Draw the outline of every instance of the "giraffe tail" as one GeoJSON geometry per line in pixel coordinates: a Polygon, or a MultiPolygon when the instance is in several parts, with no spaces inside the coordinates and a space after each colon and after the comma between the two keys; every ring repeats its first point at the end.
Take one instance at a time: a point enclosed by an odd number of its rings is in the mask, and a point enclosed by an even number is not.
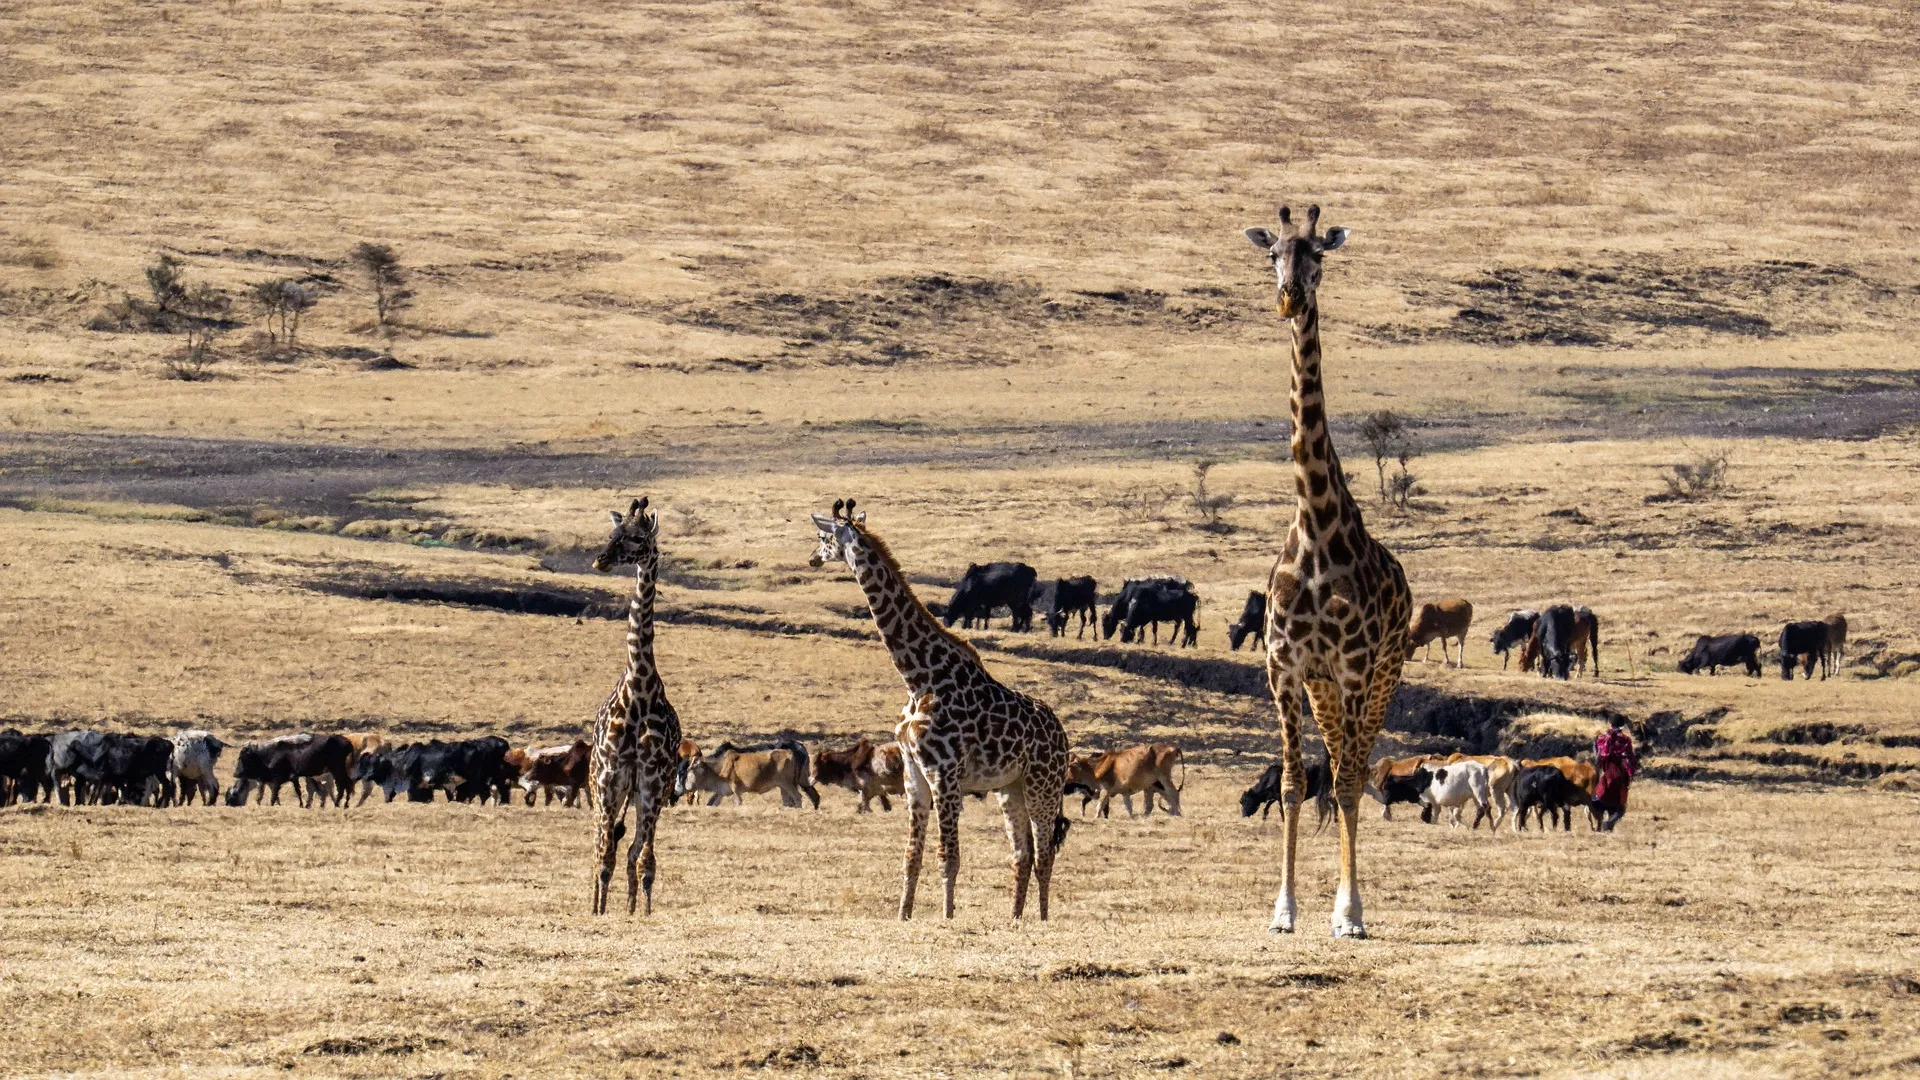
{"type": "Polygon", "coordinates": [[[1052,837],[1052,849],[1057,853],[1062,847],[1072,825],[1072,820],[1062,814],[1057,814],[1054,822],[1052,837]]]}

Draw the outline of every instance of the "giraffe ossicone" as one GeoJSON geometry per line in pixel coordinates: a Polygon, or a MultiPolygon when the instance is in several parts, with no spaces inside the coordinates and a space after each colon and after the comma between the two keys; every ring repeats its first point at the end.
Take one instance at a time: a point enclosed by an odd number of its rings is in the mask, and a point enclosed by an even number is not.
{"type": "Polygon", "coordinates": [[[1063,725],[1047,705],[996,681],[971,645],[945,629],[917,598],[887,545],[867,528],[865,512],[856,512],[854,499],[836,500],[829,515],[812,514],[819,542],[809,565],[844,562],[853,573],[867,599],[877,627],[910,696],[895,731],[906,772],[910,835],[904,870],[900,918],[912,918],[930,814],[938,821],[944,889],[943,916],[953,918],[959,859],[959,817],[964,793],[995,791],[1006,821],[1014,880],[1012,913],[1023,916],[1030,878],[1037,886],[1038,917],[1048,919],[1053,862],[1069,826],[1061,808],[1069,747],[1063,725]]]}
{"type": "Polygon", "coordinates": [[[654,610],[659,558],[659,515],[647,512],[649,499],[634,498],[626,514],[609,510],[613,523],[612,535],[593,565],[603,573],[625,564],[635,566],[635,588],[629,605],[626,670],[597,716],[590,765],[591,800],[597,800],[596,862],[591,909],[594,914],[605,914],[619,842],[625,834],[628,805],[636,807],[636,830],[628,852],[628,914],[634,914],[638,894],[644,893],[646,915],[651,913],[655,872],[654,836],[660,811],[672,801],[682,739],[677,714],[668,699],[653,658],[654,610]]]}
{"type": "Polygon", "coordinates": [[[1289,403],[1296,512],[1269,576],[1266,622],[1267,676],[1280,718],[1284,831],[1281,883],[1270,930],[1291,933],[1296,919],[1295,871],[1299,817],[1306,782],[1301,744],[1302,694],[1307,698],[1326,747],[1340,823],[1340,874],[1332,918],[1333,936],[1365,937],[1357,854],[1358,805],[1372,746],[1401,677],[1413,601],[1402,569],[1391,553],[1368,534],[1331,440],[1326,418],[1317,297],[1324,255],[1343,246],[1351,233],[1343,228],[1318,229],[1319,206],[1310,206],[1304,225],[1294,221],[1288,206],[1279,207],[1280,231],[1249,227],[1244,235],[1267,254],[1276,274],[1277,308],[1291,329],[1292,357],[1289,403]]]}

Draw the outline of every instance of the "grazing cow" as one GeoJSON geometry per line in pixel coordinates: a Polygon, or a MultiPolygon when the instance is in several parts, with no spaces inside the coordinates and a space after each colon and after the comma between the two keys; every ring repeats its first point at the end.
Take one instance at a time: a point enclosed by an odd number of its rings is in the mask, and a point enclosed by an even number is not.
{"type": "Polygon", "coordinates": [[[53,741],[46,735],[25,735],[17,730],[11,729],[0,735],[0,807],[16,801],[33,802],[51,799],[54,789],[50,761],[53,741]]]}
{"type": "Polygon", "coordinates": [[[1264,591],[1254,590],[1249,592],[1239,620],[1228,625],[1227,634],[1231,649],[1236,652],[1248,638],[1263,646],[1265,641],[1266,595],[1264,591]]]}
{"type": "MultiPolygon", "coordinates": [[[[1572,606],[1563,604],[1550,607],[1543,612],[1534,632],[1539,643],[1537,651],[1543,676],[1566,680],[1570,677],[1577,650],[1575,613],[1572,606]]],[[[1523,651],[1523,666],[1527,657],[1523,651]]]]}
{"type": "MultiPolygon", "coordinates": [[[[384,792],[386,802],[392,802],[400,793],[407,793],[410,801],[416,801],[413,796],[413,783],[418,774],[418,757],[424,748],[423,744],[407,744],[398,746],[387,745],[362,753],[356,762],[351,778],[361,784],[361,793],[358,805],[362,805],[376,786],[384,792]]],[[[426,791],[426,801],[431,801],[431,791],[426,791]]]]}
{"type": "Polygon", "coordinates": [[[1472,622],[1473,610],[1471,603],[1461,598],[1448,598],[1435,602],[1422,603],[1411,625],[1405,658],[1411,659],[1416,649],[1423,647],[1427,650],[1426,661],[1430,662],[1431,643],[1437,639],[1441,643],[1443,652],[1443,665],[1449,662],[1447,647],[1448,639],[1457,639],[1460,644],[1460,658],[1455,667],[1464,667],[1464,640],[1472,622]]]}
{"type": "MultiPolygon", "coordinates": [[[[1302,793],[1303,804],[1308,799],[1314,803],[1317,813],[1316,833],[1324,828],[1337,812],[1332,797],[1330,768],[1324,759],[1304,760],[1304,789],[1302,793]]],[[[1272,806],[1280,805],[1283,818],[1287,808],[1281,804],[1281,766],[1276,763],[1268,768],[1254,785],[1241,795],[1242,817],[1251,817],[1257,810],[1265,821],[1272,806]]]]}
{"type": "Polygon", "coordinates": [[[818,790],[812,785],[809,755],[804,745],[794,740],[782,740],[770,748],[740,749],[729,742],[717,747],[712,755],[692,762],[688,768],[687,790],[709,792],[708,806],[716,806],[724,795],[733,795],[737,805],[742,803],[742,792],[759,794],[778,789],[783,807],[802,807],[801,795],[805,794],[817,811],[819,804],[818,790]]]}
{"type": "Polygon", "coordinates": [[[1007,607],[1011,615],[1011,630],[1025,631],[1031,628],[1031,597],[1038,576],[1034,568],[1023,563],[997,562],[984,565],[971,564],[957,586],[945,612],[944,621],[949,628],[963,619],[965,628],[971,629],[976,618],[984,628],[990,628],[991,614],[996,607],[1007,607]]]}
{"type": "Polygon", "coordinates": [[[1680,672],[1691,675],[1704,667],[1717,677],[1718,667],[1739,664],[1745,667],[1750,677],[1759,677],[1763,671],[1758,656],[1761,641],[1754,634],[1732,634],[1715,637],[1700,634],[1690,652],[1679,661],[1677,667],[1680,672]]]}
{"type": "Polygon", "coordinates": [[[1374,763],[1363,791],[1381,803],[1383,808],[1382,819],[1391,820],[1391,805],[1401,802],[1419,804],[1431,781],[1430,765],[1438,765],[1441,759],[1428,755],[1396,759],[1384,758],[1374,763]]]}
{"type": "Polygon", "coordinates": [[[429,742],[420,756],[416,790],[443,790],[452,802],[477,800],[484,804],[491,797],[503,806],[509,804],[511,791],[518,778],[518,772],[505,760],[511,748],[506,740],[497,736],[485,736],[451,743],[429,742]]]}
{"type": "Polygon", "coordinates": [[[1091,576],[1056,579],[1050,600],[1047,619],[1051,637],[1064,636],[1068,621],[1073,617],[1078,616],[1077,639],[1083,639],[1086,627],[1097,620],[1097,581],[1091,576]]]}
{"type": "Polygon", "coordinates": [[[1537,814],[1542,831],[1550,831],[1549,821],[1562,826],[1563,831],[1571,831],[1572,808],[1590,803],[1590,797],[1571,781],[1561,769],[1551,765],[1523,765],[1516,775],[1514,787],[1515,832],[1524,831],[1529,813],[1537,814]]]}
{"type": "Polygon", "coordinates": [[[1141,628],[1150,626],[1154,645],[1158,643],[1158,625],[1164,621],[1174,624],[1169,643],[1196,646],[1198,629],[1196,618],[1198,598],[1191,583],[1184,578],[1168,575],[1125,580],[1119,595],[1102,620],[1103,637],[1110,640],[1118,628],[1123,643],[1132,643],[1141,628]]]}
{"type": "Polygon", "coordinates": [[[1502,656],[1502,667],[1506,669],[1510,650],[1517,645],[1522,646],[1522,671],[1529,670],[1526,645],[1532,638],[1539,619],[1539,612],[1530,610],[1520,610],[1510,613],[1505,624],[1493,631],[1490,640],[1492,651],[1502,656]]]}
{"type": "Polygon", "coordinates": [[[171,766],[174,779],[178,787],[178,796],[182,805],[190,804],[196,795],[204,796],[204,805],[213,805],[219,796],[220,788],[215,773],[218,760],[227,745],[210,732],[200,729],[189,729],[175,733],[172,738],[171,766]]]}
{"type": "Polygon", "coordinates": [[[889,743],[876,747],[864,735],[854,746],[841,751],[824,751],[812,757],[813,783],[817,786],[830,784],[847,788],[861,797],[856,813],[869,813],[871,800],[878,798],[884,811],[891,812],[890,795],[903,795],[905,791],[905,773],[898,744],[889,743]]]}
{"type": "Polygon", "coordinates": [[[244,806],[255,788],[271,788],[271,803],[278,805],[281,787],[290,782],[294,783],[296,799],[304,806],[319,807],[326,796],[312,786],[303,794],[299,780],[324,775],[332,781],[331,793],[343,800],[351,794],[351,775],[347,766],[352,744],[342,735],[315,736],[307,734],[305,738],[283,737],[242,746],[237,757],[233,784],[226,795],[229,806],[244,806]]]}
{"type": "Polygon", "coordinates": [[[525,805],[533,806],[536,789],[544,793],[544,805],[552,805],[558,788],[565,806],[571,808],[577,806],[580,793],[586,790],[589,808],[593,797],[588,782],[591,747],[584,739],[576,739],[574,743],[512,751],[507,756],[508,763],[517,767],[518,782],[524,793],[525,805]]]}
{"type": "Polygon", "coordinates": [[[1558,769],[1574,787],[1580,791],[1588,807],[1590,828],[1599,829],[1600,813],[1591,803],[1597,787],[1598,771],[1594,765],[1565,756],[1524,760],[1519,763],[1522,768],[1545,765],[1558,769]]]}
{"type": "Polygon", "coordinates": [[[1069,757],[1066,787],[1083,795],[1082,816],[1095,796],[1100,799],[1099,818],[1109,817],[1111,798],[1119,794],[1129,817],[1134,817],[1132,798],[1133,794],[1144,794],[1144,814],[1151,816],[1155,791],[1161,794],[1167,815],[1180,816],[1179,794],[1184,785],[1184,767],[1180,750],[1169,744],[1150,744],[1119,750],[1069,757]],[[1175,785],[1172,772],[1177,765],[1181,770],[1181,782],[1175,785]]]}
{"type": "Polygon", "coordinates": [[[1836,613],[1823,620],[1828,625],[1828,653],[1830,669],[1837,672],[1841,663],[1844,659],[1844,649],[1848,631],[1848,624],[1844,614],[1836,613]]]}
{"type": "Polygon", "coordinates": [[[1477,808],[1472,826],[1475,830],[1483,818],[1491,819],[1495,830],[1499,824],[1493,809],[1487,768],[1479,762],[1471,760],[1451,761],[1431,769],[1429,784],[1419,797],[1422,805],[1421,820],[1432,823],[1440,810],[1449,811],[1450,824],[1456,827],[1462,824],[1464,807],[1471,803],[1477,808]]]}
{"type": "Polygon", "coordinates": [[[1796,659],[1804,660],[1804,678],[1811,680],[1817,662],[1822,681],[1828,676],[1831,664],[1828,645],[1830,627],[1826,622],[1808,620],[1787,623],[1778,638],[1782,678],[1791,682],[1796,659]]]}

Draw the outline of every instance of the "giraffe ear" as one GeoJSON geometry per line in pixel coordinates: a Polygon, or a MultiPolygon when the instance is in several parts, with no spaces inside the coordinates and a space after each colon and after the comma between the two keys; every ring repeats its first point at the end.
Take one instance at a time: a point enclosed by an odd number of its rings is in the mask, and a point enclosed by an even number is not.
{"type": "Polygon", "coordinates": [[[855,523],[864,524],[867,519],[867,515],[865,511],[859,511],[852,519],[855,523]]]}
{"type": "Polygon", "coordinates": [[[1264,251],[1270,251],[1278,242],[1278,237],[1270,230],[1263,227],[1253,227],[1244,230],[1244,234],[1254,246],[1264,251]]]}
{"type": "Polygon", "coordinates": [[[618,526],[624,524],[624,519],[618,511],[609,510],[608,512],[611,520],[614,525],[618,526]]]}
{"type": "Polygon", "coordinates": [[[1325,252],[1334,250],[1342,246],[1350,236],[1351,230],[1345,227],[1329,227],[1318,246],[1320,251],[1325,252]]]}

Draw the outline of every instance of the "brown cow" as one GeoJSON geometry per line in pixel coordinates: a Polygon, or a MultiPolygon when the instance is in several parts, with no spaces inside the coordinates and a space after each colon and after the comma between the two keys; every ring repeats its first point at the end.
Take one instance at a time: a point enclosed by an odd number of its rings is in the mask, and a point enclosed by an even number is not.
{"type": "Polygon", "coordinates": [[[758,794],[778,789],[783,807],[800,807],[803,792],[817,810],[820,796],[811,781],[809,755],[804,745],[794,740],[783,740],[775,748],[742,750],[724,742],[711,756],[694,759],[688,767],[685,788],[687,792],[705,791],[711,794],[707,806],[717,805],[723,796],[731,794],[740,805],[742,792],[758,794]]]}
{"type": "Polygon", "coordinates": [[[1844,614],[1836,613],[1823,619],[1828,628],[1827,645],[1828,660],[1832,668],[1837,671],[1844,658],[1844,647],[1848,630],[1847,620],[1844,614]]]}
{"type": "Polygon", "coordinates": [[[905,790],[905,774],[898,744],[890,743],[875,747],[864,735],[853,747],[838,751],[823,751],[813,757],[813,782],[816,786],[830,784],[847,788],[862,797],[856,813],[869,813],[871,800],[878,797],[884,811],[892,811],[888,795],[903,795],[905,790]]]}
{"type": "Polygon", "coordinates": [[[525,805],[532,807],[537,789],[544,793],[544,805],[552,805],[556,788],[561,790],[564,807],[576,807],[582,791],[586,793],[589,807],[593,806],[593,796],[588,783],[591,748],[584,739],[577,739],[570,744],[510,751],[506,759],[519,770],[519,784],[525,794],[525,805]]]}
{"type": "Polygon", "coordinates": [[[1070,757],[1067,774],[1067,789],[1079,791],[1083,795],[1082,815],[1095,796],[1100,798],[1099,818],[1109,817],[1111,797],[1119,795],[1129,816],[1133,818],[1132,794],[1144,794],[1146,816],[1151,816],[1154,793],[1162,795],[1165,812],[1171,816],[1181,816],[1179,794],[1184,785],[1184,768],[1180,750],[1172,745],[1161,743],[1087,755],[1070,757]],[[1174,784],[1173,771],[1176,766],[1181,767],[1181,784],[1174,784]]]}
{"type": "Polygon", "coordinates": [[[1423,646],[1427,649],[1426,661],[1430,662],[1431,643],[1438,638],[1443,650],[1443,665],[1448,662],[1447,643],[1450,638],[1459,639],[1460,657],[1456,667],[1464,667],[1464,639],[1472,623],[1473,607],[1466,599],[1454,597],[1422,604],[1411,626],[1406,656],[1410,660],[1417,649],[1423,646]]]}
{"type": "MultiPolygon", "coordinates": [[[[1597,770],[1592,764],[1581,762],[1565,755],[1553,758],[1524,760],[1519,763],[1521,768],[1542,765],[1555,766],[1576,787],[1580,789],[1590,801],[1593,797],[1597,782],[1597,770]]],[[[1599,826],[1599,812],[1589,803],[1588,809],[1591,828],[1597,830],[1599,826]]]]}

